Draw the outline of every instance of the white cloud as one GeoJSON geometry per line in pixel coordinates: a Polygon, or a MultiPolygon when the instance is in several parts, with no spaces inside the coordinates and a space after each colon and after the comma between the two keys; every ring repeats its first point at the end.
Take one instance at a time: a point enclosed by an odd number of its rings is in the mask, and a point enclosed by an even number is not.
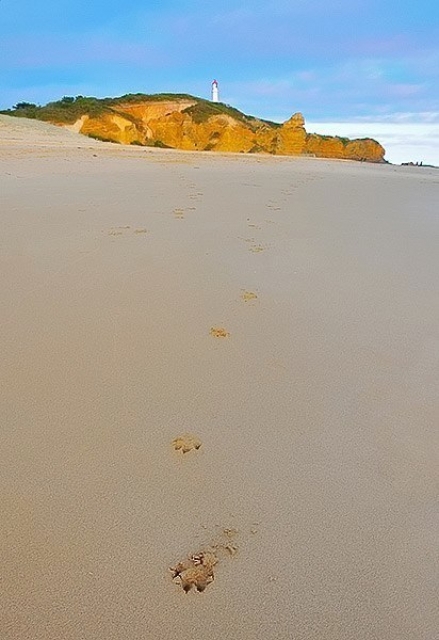
{"type": "Polygon", "coordinates": [[[359,117],[355,119],[355,123],[364,122],[388,123],[395,124],[439,124],[439,111],[423,111],[421,112],[400,112],[378,115],[380,116],[369,116],[359,117]]]}

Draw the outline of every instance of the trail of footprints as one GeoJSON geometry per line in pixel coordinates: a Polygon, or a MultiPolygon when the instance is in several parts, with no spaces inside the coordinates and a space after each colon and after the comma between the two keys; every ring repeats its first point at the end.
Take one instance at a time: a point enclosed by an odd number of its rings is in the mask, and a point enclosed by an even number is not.
{"type": "MultiPolygon", "coordinates": [[[[186,594],[193,589],[201,593],[213,582],[217,565],[225,557],[233,557],[239,551],[235,539],[238,533],[237,529],[229,528],[224,528],[216,539],[204,548],[179,561],[174,567],[169,567],[174,582],[179,584],[186,594]]],[[[172,448],[183,455],[198,451],[202,445],[201,439],[192,434],[183,434],[172,440],[172,448]]],[[[209,335],[215,339],[225,339],[230,337],[230,333],[223,327],[211,327],[209,335]]],[[[242,290],[241,299],[244,303],[252,303],[258,299],[257,294],[252,291],[242,290]]],[[[252,237],[243,241],[251,243],[249,251],[256,253],[265,250],[264,246],[257,244],[252,237]]],[[[175,219],[183,219],[185,211],[194,210],[195,206],[188,208],[177,208],[173,211],[175,219]]],[[[258,530],[256,522],[250,530],[250,534],[256,534],[258,530]]],[[[261,229],[257,224],[249,224],[248,226],[261,229]]],[[[193,198],[203,194],[198,193],[189,197],[193,198]]]]}
{"type": "MultiPolygon", "coordinates": [[[[237,554],[238,548],[236,540],[238,532],[235,528],[219,528],[219,532],[213,540],[202,548],[179,561],[170,570],[173,582],[180,585],[183,591],[187,593],[191,591],[203,592],[214,581],[216,568],[225,558],[231,558],[237,554]]],[[[172,446],[177,455],[194,455],[202,446],[201,440],[195,435],[186,433],[178,436],[172,441],[172,446]]],[[[112,227],[107,231],[108,236],[116,237],[147,234],[148,230],[144,228],[135,228],[128,225],[112,227]]],[[[210,336],[216,340],[229,339],[230,333],[224,327],[219,326],[210,328],[210,336]]],[[[240,238],[250,245],[248,250],[253,253],[261,253],[267,249],[267,245],[259,243],[253,238],[240,238]]],[[[255,292],[243,289],[240,298],[243,303],[251,305],[256,303],[258,296],[255,292]]],[[[197,210],[195,206],[175,208],[172,213],[175,219],[184,219],[186,213],[197,210]]],[[[195,183],[186,183],[192,192],[188,196],[190,200],[196,200],[203,196],[203,192],[197,192],[195,183]]],[[[274,201],[269,201],[265,207],[273,211],[279,211],[282,207],[274,201]]],[[[259,224],[251,223],[247,217],[247,225],[256,230],[263,229],[259,224]]],[[[254,523],[250,529],[250,534],[257,534],[259,523],[254,523]]],[[[289,189],[281,192],[288,197],[293,193],[289,189]]],[[[269,224],[275,224],[274,220],[267,219],[263,222],[269,224]]],[[[179,175],[180,180],[184,182],[183,176],[179,175]]],[[[269,580],[276,580],[270,576],[269,580]]]]}
{"type": "MultiPolygon", "coordinates": [[[[214,572],[218,563],[224,558],[236,556],[238,549],[235,539],[239,532],[233,528],[223,528],[219,535],[205,547],[197,552],[189,555],[169,569],[172,575],[173,582],[179,583],[184,592],[188,593],[192,589],[202,593],[214,579],[214,572]]],[[[183,455],[193,452],[197,452],[202,446],[201,440],[194,434],[186,433],[176,437],[172,442],[172,446],[175,451],[183,455]]],[[[231,334],[223,327],[211,327],[210,334],[214,339],[221,339],[228,338],[231,334]]],[[[256,293],[246,290],[242,290],[241,300],[246,303],[255,301],[258,297],[256,293]]],[[[256,534],[258,522],[254,524],[250,530],[250,534],[256,534]]]]}
{"type": "MultiPolygon", "coordinates": [[[[214,580],[217,565],[226,558],[232,558],[237,554],[238,550],[236,539],[238,535],[238,530],[234,528],[222,528],[216,537],[207,545],[177,562],[175,566],[169,568],[174,583],[179,584],[186,594],[193,589],[198,592],[203,592],[214,580]]],[[[195,454],[202,446],[202,442],[195,434],[185,433],[175,437],[171,444],[177,455],[195,454]]],[[[223,327],[211,327],[210,334],[214,339],[227,339],[231,334],[223,327]]],[[[241,300],[245,303],[254,303],[259,297],[255,292],[243,289],[241,295],[241,300]]],[[[254,523],[250,529],[250,534],[255,535],[258,531],[259,523],[254,523]]]]}
{"type": "MultiPolygon", "coordinates": [[[[169,568],[173,582],[180,585],[184,592],[188,593],[192,590],[203,593],[214,580],[216,569],[223,559],[235,556],[238,551],[237,539],[238,531],[233,528],[223,528],[213,541],[197,551],[178,561],[175,566],[169,568]]],[[[201,440],[193,434],[184,434],[175,438],[172,442],[172,446],[177,453],[183,455],[196,453],[202,446],[201,440]]],[[[214,340],[224,340],[230,337],[229,331],[221,326],[212,326],[209,333],[214,340]]],[[[267,245],[257,242],[255,238],[239,238],[249,244],[249,251],[253,253],[259,253],[267,250],[267,245]]],[[[256,303],[258,296],[255,292],[243,288],[240,298],[243,303],[251,305],[256,303]]],[[[189,210],[194,210],[196,207],[174,209],[174,217],[180,219],[184,218],[184,213],[189,210]]],[[[276,202],[270,200],[265,206],[272,211],[279,211],[283,208],[276,202]]],[[[247,226],[258,231],[262,229],[261,225],[250,222],[250,218],[247,218],[247,226]]],[[[254,523],[249,531],[252,535],[258,532],[259,523],[254,523]]],[[[292,195],[292,190],[285,190],[281,193],[287,197],[292,195]]],[[[263,222],[269,224],[276,224],[274,220],[268,219],[263,222]]],[[[201,195],[200,193],[190,195],[191,199],[201,195]]],[[[276,577],[268,576],[269,581],[275,581],[276,577]]]]}
{"type": "MultiPolygon", "coordinates": [[[[237,554],[238,550],[236,539],[239,532],[233,528],[220,528],[219,532],[213,540],[195,553],[190,554],[175,564],[170,570],[173,582],[180,585],[183,591],[187,593],[193,589],[198,592],[203,592],[214,581],[216,568],[225,558],[231,558],[237,554]]],[[[202,445],[201,440],[195,435],[186,433],[178,436],[172,441],[172,446],[176,453],[180,455],[192,454],[199,451],[202,445]]],[[[135,228],[128,225],[111,227],[107,232],[108,236],[116,237],[147,234],[148,230],[144,228],[135,228]]],[[[259,253],[265,251],[268,246],[257,242],[254,238],[240,238],[250,245],[248,250],[253,253],[259,253]]],[[[229,338],[230,334],[225,327],[211,327],[209,334],[212,338],[220,340],[229,338]]],[[[253,304],[258,300],[258,296],[255,292],[243,289],[240,298],[246,304],[253,304]]],[[[172,213],[175,219],[184,219],[186,212],[195,211],[195,206],[175,208],[172,213]]],[[[191,183],[186,185],[190,187],[189,199],[197,201],[204,193],[195,191],[195,184],[191,183]]],[[[273,211],[281,210],[281,206],[271,200],[266,206],[273,211]]],[[[259,523],[254,523],[249,531],[252,535],[257,533],[259,523]]],[[[250,222],[247,218],[248,226],[257,230],[261,230],[261,226],[250,222]]],[[[274,220],[265,220],[266,223],[275,224],[274,220]]],[[[284,195],[291,195],[291,191],[283,191],[284,195]]]]}
{"type": "MultiPolygon", "coordinates": [[[[178,178],[182,186],[190,190],[187,196],[189,200],[193,201],[197,201],[205,195],[202,191],[196,191],[197,187],[195,183],[187,179],[183,174],[179,173],[178,178]]],[[[196,210],[196,206],[188,206],[184,207],[180,207],[174,208],[172,212],[175,219],[183,220],[185,218],[185,214],[196,210]]]]}

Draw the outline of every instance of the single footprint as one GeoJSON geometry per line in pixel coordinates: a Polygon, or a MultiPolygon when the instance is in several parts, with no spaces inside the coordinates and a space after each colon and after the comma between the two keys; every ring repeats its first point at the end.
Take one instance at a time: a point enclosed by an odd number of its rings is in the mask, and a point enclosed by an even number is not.
{"type": "Polygon", "coordinates": [[[257,299],[258,297],[254,292],[248,291],[244,291],[241,297],[244,302],[248,302],[257,299]]]}
{"type": "Polygon", "coordinates": [[[214,569],[219,562],[220,558],[229,558],[235,556],[238,552],[238,547],[235,541],[238,531],[234,528],[222,528],[220,535],[216,537],[216,540],[208,545],[201,551],[188,557],[170,569],[173,581],[178,580],[183,590],[187,593],[194,587],[197,591],[201,592],[205,590],[210,583],[214,580],[214,569]]]}
{"type": "Polygon", "coordinates": [[[210,335],[216,338],[226,338],[230,336],[230,333],[225,329],[221,327],[212,327],[210,330],[210,335]]]}
{"type": "Polygon", "coordinates": [[[201,447],[202,443],[196,436],[189,434],[184,434],[179,436],[172,441],[172,445],[177,452],[181,450],[183,454],[188,452],[192,450],[197,450],[201,447]]]}
{"type": "Polygon", "coordinates": [[[173,580],[178,579],[186,594],[194,587],[199,592],[203,592],[214,579],[214,568],[218,561],[216,555],[210,551],[204,551],[195,554],[180,562],[174,567],[170,568],[173,580]]]}

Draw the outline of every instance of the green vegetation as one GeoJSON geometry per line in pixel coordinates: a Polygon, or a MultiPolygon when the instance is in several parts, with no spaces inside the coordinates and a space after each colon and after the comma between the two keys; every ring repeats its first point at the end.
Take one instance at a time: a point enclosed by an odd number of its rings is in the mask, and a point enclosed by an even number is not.
{"type": "Polygon", "coordinates": [[[345,148],[349,144],[355,142],[366,142],[370,141],[374,143],[379,144],[375,139],[365,137],[363,138],[359,138],[351,139],[346,137],[326,135],[322,134],[310,133],[307,136],[307,140],[312,140],[312,139],[324,141],[337,141],[341,143],[345,148]]]}
{"type": "Polygon", "coordinates": [[[280,123],[264,119],[258,118],[254,116],[246,115],[246,117],[249,121],[253,121],[257,123],[258,125],[258,129],[261,124],[269,127],[270,128],[278,128],[282,127],[282,123],[280,123]]]}
{"type": "Polygon", "coordinates": [[[199,124],[206,121],[213,116],[224,115],[232,117],[237,120],[249,124],[249,120],[243,113],[236,109],[222,103],[216,103],[201,99],[197,99],[197,103],[181,111],[191,116],[195,123],[199,124]]]}
{"type": "Polygon", "coordinates": [[[207,121],[210,117],[224,115],[232,117],[234,119],[247,125],[254,130],[260,128],[261,124],[267,125],[271,127],[277,127],[282,125],[265,120],[261,120],[253,116],[248,116],[237,109],[226,104],[218,102],[217,103],[197,98],[192,98],[198,101],[195,104],[183,110],[182,113],[185,113],[191,116],[195,123],[199,124],[207,121]]]}
{"type": "Polygon", "coordinates": [[[250,116],[244,114],[237,109],[223,103],[216,103],[187,94],[175,94],[169,93],[151,94],[135,93],[113,98],[102,98],[86,97],[79,95],[75,97],[65,95],[61,100],[52,102],[42,106],[26,102],[17,103],[12,109],[0,112],[4,114],[41,120],[55,123],[72,124],[84,115],[94,118],[107,114],[118,113],[135,124],[142,126],[135,117],[123,110],[123,104],[159,101],[176,100],[193,100],[195,104],[183,110],[183,113],[190,115],[197,124],[204,122],[213,116],[225,115],[245,124],[255,131],[262,126],[280,127],[280,124],[250,116]]]}
{"type": "Polygon", "coordinates": [[[135,94],[126,94],[122,96],[114,98],[105,98],[101,100],[108,105],[112,105],[124,103],[130,103],[143,102],[156,101],[179,100],[198,100],[200,99],[188,94],[175,94],[171,93],[149,94],[137,93],[135,94]]]}
{"type": "Polygon", "coordinates": [[[322,134],[318,134],[312,133],[314,134],[307,134],[307,139],[313,139],[322,141],[326,141],[339,142],[344,146],[345,146],[352,141],[348,138],[339,136],[334,136],[322,134]]]}
{"type": "Polygon", "coordinates": [[[32,109],[37,108],[37,105],[35,103],[21,102],[19,103],[18,103],[12,108],[16,110],[28,109],[32,109]]]}
{"type": "Polygon", "coordinates": [[[74,122],[83,115],[87,114],[93,117],[98,116],[107,111],[111,111],[105,103],[105,100],[100,100],[96,98],[90,98],[81,96],[73,97],[66,96],[58,101],[49,103],[44,106],[38,106],[31,103],[18,103],[12,110],[2,111],[1,113],[14,116],[31,118],[51,122],[70,124],[74,122]]]}
{"type": "MultiPolygon", "coordinates": [[[[222,103],[215,103],[186,94],[175,94],[169,93],[151,94],[135,93],[113,98],[99,98],[79,96],[65,96],[60,100],[41,106],[26,102],[20,102],[11,109],[0,112],[9,115],[30,118],[52,122],[71,124],[84,115],[92,117],[98,117],[106,113],[111,113],[124,111],[120,107],[125,104],[145,102],[176,100],[190,100],[196,103],[182,111],[192,117],[196,123],[206,122],[211,116],[226,115],[246,124],[254,129],[258,128],[263,124],[271,126],[280,126],[279,124],[261,120],[244,114],[237,109],[222,103]]],[[[123,112],[124,117],[136,123],[136,119],[132,116],[123,112]]]]}

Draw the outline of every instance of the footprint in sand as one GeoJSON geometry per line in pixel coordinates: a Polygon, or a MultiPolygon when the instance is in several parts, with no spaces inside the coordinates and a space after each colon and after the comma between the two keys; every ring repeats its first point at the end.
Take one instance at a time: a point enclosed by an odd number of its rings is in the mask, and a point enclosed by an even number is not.
{"type": "Polygon", "coordinates": [[[241,296],[241,298],[245,303],[256,300],[259,297],[253,292],[244,290],[241,296]]]}
{"type": "Polygon", "coordinates": [[[260,245],[252,245],[249,249],[250,252],[255,253],[259,253],[264,251],[265,249],[265,247],[259,244],[260,245]]]}
{"type": "Polygon", "coordinates": [[[178,562],[176,566],[170,568],[172,575],[172,580],[177,584],[177,580],[186,594],[193,588],[199,592],[203,592],[214,579],[214,569],[219,562],[221,557],[234,557],[238,551],[238,547],[234,540],[235,537],[238,533],[236,529],[226,528],[222,532],[222,536],[217,540],[206,546],[204,550],[189,556],[182,561],[178,562]]]}
{"type": "Polygon", "coordinates": [[[192,450],[197,450],[201,447],[202,443],[197,437],[191,434],[184,434],[179,436],[172,441],[172,446],[176,451],[180,451],[184,454],[192,450]]]}
{"type": "Polygon", "coordinates": [[[183,589],[187,593],[194,587],[199,592],[203,592],[214,579],[214,568],[218,561],[214,553],[210,551],[203,551],[192,555],[186,559],[180,562],[174,567],[170,568],[173,580],[178,578],[183,589]]]}
{"type": "Polygon", "coordinates": [[[210,335],[216,338],[227,338],[231,335],[230,334],[225,328],[219,327],[212,327],[210,330],[210,335]]]}

